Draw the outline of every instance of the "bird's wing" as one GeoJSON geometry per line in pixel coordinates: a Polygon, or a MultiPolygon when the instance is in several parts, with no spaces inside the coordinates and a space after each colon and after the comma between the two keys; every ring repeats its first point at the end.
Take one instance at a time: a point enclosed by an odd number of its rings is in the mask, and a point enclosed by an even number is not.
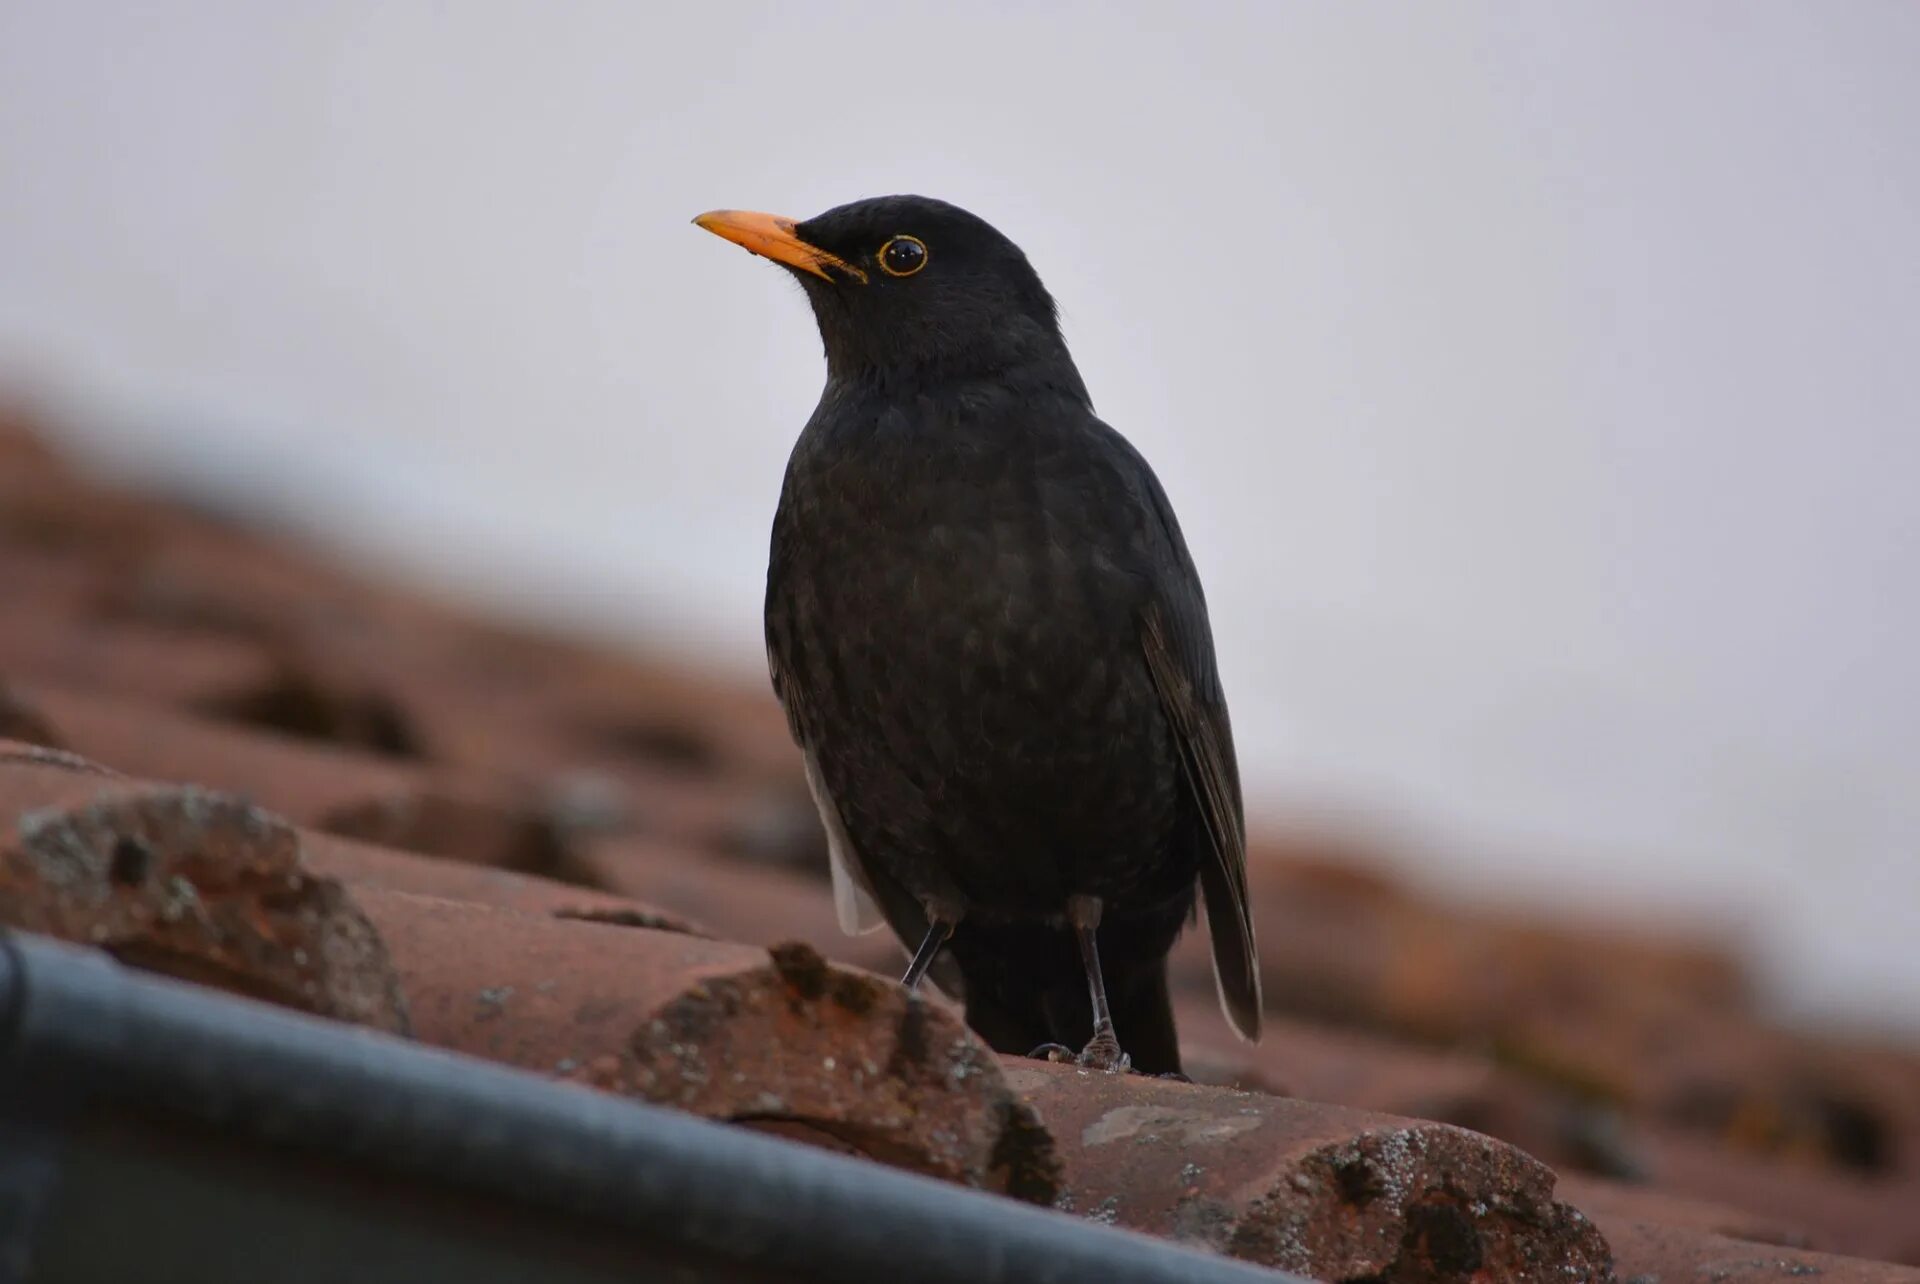
{"type": "Polygon", "coordinates": [[[1152,607],[1144,620],[1142,641],[1150,669],[1179,744],[1187,780],[1205,821],[1213,859],[1202,862],[1200,878],[1210,939],[1213,967],[1221,1004],[1231,1026],[1250,1042],[1259,1038],[1262,1002],[1257,948],[1248,900],[1245,842],[1237,770],[1226,709],[1222,701],[1208,699],[1194,684],[1189,656],[1183,654],[1182,641],[1159,607],[1152,607]]]}
{"type": "Polygon", "coordinates": [[[1186,777],[1207,829],[1212,858],[1202,862],[1200,877],[1216,983],[1223,1011],[1237,1034],[1250,1041],[1259,1039],[1262,1005],[1260,970],[1249,901],[1243,804],[1233,739],[1200,581],[1166,496],[1143,459],[1138,472],[1171,554],[1172,574],[1160,574],[1141,621],[1141,644],[1165,713],[1178,741],[1186,777]]]}
{"type": "Polygon", "coordinates": [[[805,685],[795,673],[793,606],[788,590],[792,587],[794,537],[786,482],[775,514],[770,548],[765,616],[765,639],[771,685],[787,719],[792,736],[803,752],[807,783],[826,834],[837,921],[848,935],[861,935],[879,928],[884,922],[870,879],[848,835],[840,809],[830,793],[820,765],[805,685]]]}
{"type": "Polygon", "coordinates": [[[827,837],[830,871],[837,921],[847,935],[865,935],[886,925],[870,880],[847,833],[841,814],[827,787],[808,733],[799,694],[787,683],[776,649],[770,641],[768,650],[769,670],[776,695],[787,714],[790,728],[803,751],[806,779],[827,837]]]}
{"type": "Polygon", "coordinates": [[[884,924],[871,884],[847,835],[838,808],[827,791],[814,752],[809,748],[805,753],[806,778],[827,835],[831,878],[837,921],[847,935],[862,935],[880,929],[884,924]]]}

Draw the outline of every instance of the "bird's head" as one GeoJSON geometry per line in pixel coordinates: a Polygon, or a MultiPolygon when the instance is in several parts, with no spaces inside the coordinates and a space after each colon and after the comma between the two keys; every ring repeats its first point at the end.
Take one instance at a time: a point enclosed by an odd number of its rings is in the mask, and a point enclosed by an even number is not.
{"type": "Polygon", "coordinates": [[[831,377],[915,381],[995,375],[1022,366],[1056,365],[1078,383],[1059,330],[1054,302],[1018,246],[982,219],[943,201],[904,194],[858,201],[801,221],[760,213],[721,209],[696,217],[695,224],[787,268],[804,287],[818,321],[831,377]]]}

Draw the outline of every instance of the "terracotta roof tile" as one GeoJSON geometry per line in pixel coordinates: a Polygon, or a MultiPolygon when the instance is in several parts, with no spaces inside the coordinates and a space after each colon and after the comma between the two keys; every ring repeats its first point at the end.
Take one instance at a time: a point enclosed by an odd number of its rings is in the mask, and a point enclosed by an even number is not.
{"type": "Polygon", "coordinates": [[[1872,1176],[1815,1166],[1761,1161],[1743,1151],[1670,1130],[1648,1131],[1649,1181],[1660,1189],[1735,1206],[1806,1230],[1812,1247],[1828,1252],[1897,1261],[1920,1266],[1920,1228],[1915,1225],[1915,1210],[1920,1208],[1920,1175],[1912,1167],[1872,1176]]]}
{"type": "MultiPolygon", "coordinates": [[[[1771,1027],[1755,1015],[1733,960],[1708,945],[1653,940],[1604,928],[1528,923],[1417,898],[1376,875],[1328,866],[1325,854],[1267,846],[1251,876],[1268,1006],[1316,1021],[1361,1026],[1425,1043],[1485,1048],[1519,1074],[1569,1094],[1765,1153],[1870,1171],[1920,1163],[1920,1056],[1911,1051],[1813,1039],[1771,1027]]],[[[1191,934],[1175,949],[1175,986],[1196,998],[1213,990],[1203,942],[1191,934]]]]}
{"type": "Polygon", "coordinates": [[[1742,1208],[1578,1174],[1562,1174],[1557,1193],[1603,1226],[1620,1222],[1652,1224],[1702,1232],[1711,1235],[1785,1247],[1809,1248],[1812,1236],[1789,1221],[1768,1217],[1742,1208]]]}
{"type": "Polygon", "coordinates": [[[54,731],[37,710],[16,698],[8,688],[0,685],[0,739],[58,748],[63,745],[54,731]]]}
{"type": "Polygon", "coordinates": [[[271,657],[255,644],[214,635],[194,635],[143,626],[124,626],[86,616],[72,617],[28,611],[0,631],[0,670],[16,681],[32,680],[74,684],[102,698],[126,698],[190,709],[243,699],[276,681],[271,657]]]}
{"type": "Polygon", "coordinates": [[[535,917],[459,902],[363,889],[357,898],[390,946],[420,1039],[711,1117],[740,1121],[839,1146],[922,1172],[1044,1201],[1054,1195],[1048,1134],[1010,1092],[996,1059],[952,1013],[868,975],[831,966],[805,945],[765,949],[640,928],[535,917]]]}
{"type": "Polygon", "coordinates": [[[1719,1284],[1777,1284],[1781,1281],[1817,1278],[1824,1284],[1920,1284],[1920,1270],[1884,1262],[1836,1256],[1757,1243],[1666,1225],[1604,1217],[1597,1219],[1613,1247],[1618,1275],[1624,1281],[1704,1280],[1719,1284]]]}
{"type": "Polygon", "coordinates": [[[309,870],[353,887],[409,893],[475,903],[524,913],[706,935],[711,934],[678,913],[650,904],[528,874],[426,856],[304,830],[301,835],[302,861],[309,870]]]}
{"type": "Polygon", "coordinates": [[[307,1011],[393,1031],[407,1028],[405,1005],[383,942],[339,883],[302,869],[295,832],[272,814],[195,786],[144,784],[30,751],[0,756],[0,924],[99,947],[140,967],[307,1011]]]}
{"type": "Polygon", "coordinates": [[[761,868],[650,839],[615,836],[577,844],[561,874],[586,885],[662,906],[706,924],[725,937],[765,946],[784,940],[802,940],[835,961],[881,973],[904,971],[906,956],[896,940],[883,931],[850,938],[840,930],[826,883],[786,869],[761,868]]]}
{"type": "Polygon", "coordinates": [[[1196,1047],[1195,1078],[1391,1114],[1430,1119],[1468,1127],[1509,1142],[1554,1165],[1621,1176],[1639,1175],[1645,1162],[1634,1145],[1634,1134],[1617,1108],[1531,1077],[1470,1048],[1411,1045],[1366,1032],[1332,1028],[1286,1017],[1269,1017],[1268,1034],[1256,1048],[1234,1041],[1216,1007],[1190,998],[1176,1008],[1184,1040],[1196,1047]]]}
{"type": "Polygon", "coordinates": [[[301,824],[348,837],[448,856],[471,863],[538,869],[554,863],[559,839],[534,796],[506,781],[465,776],[457,771],[371,756],[227,726],[123,700],[105,699],[51,686],[15,684],[14,699],[36,713],[60,744],[135,776],[194,781],[250,798],[301,824]]]}
{"type": "MultiPolygon", "coordinates": [[[[1232,1042],[1209,997],[1205,1002],[1189,997],[1178,1008],[1183,1036],[1203,1050],[1195,1068],[1221,1082],[1258,1086],[1320,1101],[1454,1123],[1499,1137],[1564,1170],[1624,1178],[1646,1184],[1639,1188],[1743,1209],[1759,1221],[1798,1228],[1809,1246],[1826,1251],[1900,1260],[1920,1257],[1908,1210],[1920,1206],[1920,1177],[1911,1145],[1894,1153],[1879,1172],[1863,1172],[1819,1155],[1794,1157],[1730,1140],[1716,1128],[1691,1127],[1648,1108],[1629,1109],[1471,1048],[1412,1045],[1367,1032],[1335,1029],[1279,1018],[1258,1048],[1232,1042]]],[[[1766,1083],[1768,1067],[1762,1062],[1751,1079],[1726,1064],[1723,1082],[1732,1085],[1766,1083]]],[[[1700,1030],[1711,1031],[1716,1023],[1703,1019],[1700,1030]]]]}
{"type": "MultiPolygon", "coordinates": [[[[1603,1021],[1656,1004],[1687,1007],[1742,1006],[1747,999],[1744,975],[1731,957],[1710,945],[1642,936],[1622,929],[1574,921],[1534,922],[1419,897],[1371,868],[1387,859],[1380,851],[1255,833],[1250,880],[1268,1002],[1282,1010],[1345,1024],[1365,1024],[1431,1039],[1492,1039],[1523,1031],[1543,1012],[1564,1020],[1603,1021]]],[[[1205,954],[1190,948],[1180,956],[1180,977],[1194,989],[1212,985],[1205,954]]]]}
{"type": "Polygon", "coordinates": [[[1062,1207],[1086,1216],[1137,1227],[1320,1279],[1545,1280],[1604,1278],[1609,1260],[1606,1244],[1581,1214],[1554,1200],[1552,1170],[1511,1147],[1462,1129],[1246,1093],[1108,1075],[1067,1067],[1009,1062],[1009,1076],[1059,1137],[1066,1178],[1062,1207]]]}

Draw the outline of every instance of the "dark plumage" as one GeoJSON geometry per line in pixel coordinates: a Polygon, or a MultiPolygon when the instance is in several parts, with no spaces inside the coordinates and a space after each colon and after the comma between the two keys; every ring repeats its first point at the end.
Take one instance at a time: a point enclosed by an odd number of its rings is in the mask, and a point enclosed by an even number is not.
{"type": "Polygon", "coordinates": [[[1098,418],[1057,326],[1054,303],[1018,247],[979,218],[941,201],[902,195],[848,204],[801,223],[723,210],[696,222],[790,268],[808,293],[826,349],[827,386],[791,455],[773,528],[764,624],[774,685],[799,743],[830,840],[842,925],[855,932],[885,923],[917,954],[906,981],[915,984],[944,943],[960,975],[969,1023],[999,1051],[1025,1053],[1037,1044],[1084,1044],[1086,1064],[1123,1065],[1116,1031],[1143,1072],[1178,1072],[1180,1062],[1166,984],[1166,953],[1203,894],[1222,1003],[1238,1032],[1259,1036],[1259,971],[1246,903],[1243,812],[1232,738],[1200,582],[1165,494],[1142,456],[1098,418]],[[1097,1020],[1103,990],[1113,1021],[1097,1020]]]}

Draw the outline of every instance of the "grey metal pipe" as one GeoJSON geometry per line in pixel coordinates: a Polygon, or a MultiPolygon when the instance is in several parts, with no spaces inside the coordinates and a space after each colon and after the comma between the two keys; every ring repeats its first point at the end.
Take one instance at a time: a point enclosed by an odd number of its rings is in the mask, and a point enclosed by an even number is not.
{"type": "Polygon", "coordinates": [[[414,1183],[480,1194],[580,1226],[609,1228],[682,1261],[712,1263],[716,1278],[767,1274],[792,1280],[894,1280],[986,1284],[1002,1281],[1109,1281],[1113,1284],[1270,1284],[1295,1278],[771,1137],[541,1079],[530,1074],[133,971],[95,952],[16,934],[0,950],[0,1098],[18,1113],[35,1103],[85,1102],[70,1120],[99,1114],[160,1119],[270,1146],[275,1154],[316,1156],[414,1183]]]}

